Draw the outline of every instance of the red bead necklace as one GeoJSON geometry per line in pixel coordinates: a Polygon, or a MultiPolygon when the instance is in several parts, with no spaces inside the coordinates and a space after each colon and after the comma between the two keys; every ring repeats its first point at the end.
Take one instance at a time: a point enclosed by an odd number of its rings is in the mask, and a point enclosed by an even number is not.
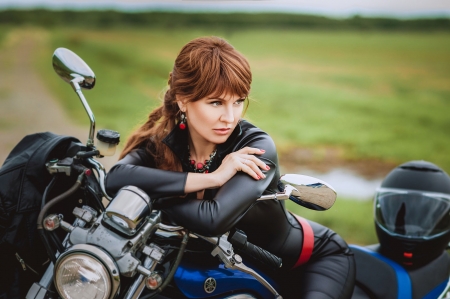
{"type": "Polygon", "coordinates": [[[209,173],[209,169],[213,159],[215,157],[217,150],[216,148],[210,155],[209,159],[204,161],[204,163],[198,162],[198,164],[195,160],[191,160],[189,148],[189,145],[188,148],[188,159],[191,170],[196,173],[209,173]]]}

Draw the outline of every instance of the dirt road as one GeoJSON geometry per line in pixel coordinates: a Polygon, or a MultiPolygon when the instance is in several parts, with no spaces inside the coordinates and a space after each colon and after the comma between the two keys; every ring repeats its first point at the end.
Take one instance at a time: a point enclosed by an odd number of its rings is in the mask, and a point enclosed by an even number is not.
{"type": "MultiPolygon", "coordinates": [[[[41,78],[32,66],[32,52],[35,46],[43,36],[39,36],[34,32],[23,30],[14,30],[5,38],[4,45],[0,50],[0,164],[2,164],[11,150],[25,135],[39,132],[50,131],[57,134],[74,136],[83,142],[88,138],[89,126],[81,127],[74,124],[69,118],[66,112],[44,83],[44,78],[41,78]]],[[[116,157],[110,157],[99,160],[108,170],[115,161],[116,157]]],[[[74,92],[74,100],[78,99],[74,92]]],[[[68,84],[66,88],[71,88],[68,84]]]]}

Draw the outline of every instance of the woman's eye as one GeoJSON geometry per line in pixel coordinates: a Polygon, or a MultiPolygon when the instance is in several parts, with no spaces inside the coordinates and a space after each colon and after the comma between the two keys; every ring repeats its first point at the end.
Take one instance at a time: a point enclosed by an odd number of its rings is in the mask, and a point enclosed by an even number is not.
{"type": "Polygon", "coordinates": [[[209,103],[213,106],[218,106],[222,103],[219,101],[213,101],[215,102],[211,102],[209,103]]]}
{"type": "Polygon", "coordinates": [[[244,103],[245,100],[243,99],[239,99],[241,100],[238,100],[234,103],[237,105],[242,105],[240,104],[244,103]]]}

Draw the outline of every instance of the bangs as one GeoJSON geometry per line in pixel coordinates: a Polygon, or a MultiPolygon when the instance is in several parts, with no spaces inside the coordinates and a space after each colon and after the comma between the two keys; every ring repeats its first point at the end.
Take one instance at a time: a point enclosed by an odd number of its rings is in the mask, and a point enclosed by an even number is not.
{"type": "Polygon", "coordinates": [[[252,80],[252,76],[249,64],[243,55],[233,48],[223,48],[214,47],[206,49],[204,48],[194,50],[190,53],[189,66],[189,71],[185,73],[186,75],[184,82],[183,94],[191,101],[196,101],[207,96],[214,97],[219,97],[223,95],[236,95],[242,98],[247,98],[249,94],[252,80]]]}
{"type": "Polygon", "coordinates": [[[204,85],[207,85],[202,88],[205,91],[202,97],[209,96],[213,98],[217,98],[221,96],[236,95],[242,98],[247,98],[249,94],[250,90],[250,83],[248,79],[239,77],[235,72],[229,70],[225,70],[215,77],[204,85]]]}

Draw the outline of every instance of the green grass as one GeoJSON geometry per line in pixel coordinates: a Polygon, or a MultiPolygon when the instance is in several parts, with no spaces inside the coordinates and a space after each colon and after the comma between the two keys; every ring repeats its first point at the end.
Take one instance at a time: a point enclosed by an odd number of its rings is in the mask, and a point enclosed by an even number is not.
{"type": "Polygon", "coordinates": [[[256,60],[254,89],[260,99],[259,104],[251,113],[253,119],[264,127],[283,145],[338,145],[347,147],[347,154],[357,158],[375,157],[389,160],[428,159],[449,168],[450,157],[445,150],[450,148],[450,141],[447,137],[450,128],[449,107],[450,86],[447,82],[450,78],[450,35],[398,34],[375,33],[364,35],[360,33],[302,33],[286,32],[269,37],[270,42],[261,46],[266,54],[256,60]],[[293,122],[281,121],[287,118],[293,122]]]}
{"type": "Polygon", "coordinates": [[[5,38],[7,35],[9,31],[10,33],[10,29],[11,30],[9,26],[0,26],[0,50],[4,45],[5,38]]]}
{"type": "Polygon", "coordinates": [[[291,201],[287,201],[286,204],[287,209],[296,214],[310,220],[314,221],[323,225],[329,227],[345,239],[347,243],[351,244],[366,245],[378,243],[375,231],[373,212],[373,205],[372,201],[361,201],[338,198],[333,206],[329,210],[323,211],[313,211],[300,206],[291,201]]]}
{"type": "Polygon", "coordinates": [[[253,72],[252,96],[255,101],[251,103],[247,117],[271,134],[281,150],[301,146],[313,147],[340,146],[348,159],[372,158],[401,162],[414,159],[430,160],[446,169],[450,170],[450,139],[448,133],[450,126],[449,110],[450,106],[450,33],[384,33],[246,30],[230,33],[214,30],[166,30],[162,29],[140,30],[96,30],[58,29],[50,32],[50,39],[39,60],[40,70],[48,83],[78,122],[87,122],[83,109],[70,88],[57,78],[50,66],[51,51],[60,46],[70,48],[80,55],[96,73],[98,81],[94,89],[85,93],[100,126],[118,130],[126,137],[134,126],[145,118],[149,110],[159,104],[158,97],[164,88],[176,54],[187,41],[201,35],[218,35],[226,38],[250,60],[253,72]]]}
{"type": "MultiPolygon", "coordinates": [[[[416,33],[297,31],[243,30],[239,31],[170,29],[95,30],[59,28],[47,31],[48,35],[36,50],[36,66],[48,86],[61,101],[75,121],[88,127],[88,118],[71,87],[58,78],[51,66],[51,56],[56,47],[65,47],[74,51],[86,61],[96,73],[97,81],[95,88],[84,93],[96,117],[98,129],[108,128],[120,131],[123,140],[136,125],[144,120],[151,109],[157,106],[177,53],[184,44],[195,37],[205,35],[218,35],[226,38],[249,59],[253,72],[252,101],[246,117],[270,133],[281,151],[296,147],[306,147],[319,150],[325,147],[339,148],[345,159],[366,159],[371,158],[399,163],[419,159],[430,160],[450,172],[450,54],[450,33],[416,33]]],[[[339,199],[331,211],[315,212],[289,205],[294,212],[330,227],[343,236],[349,243],[368,244],[376,242],[372,213],[372,203],[339,199]]],[[[5,33],[0,30],[0,40],[5,33]]]]}

